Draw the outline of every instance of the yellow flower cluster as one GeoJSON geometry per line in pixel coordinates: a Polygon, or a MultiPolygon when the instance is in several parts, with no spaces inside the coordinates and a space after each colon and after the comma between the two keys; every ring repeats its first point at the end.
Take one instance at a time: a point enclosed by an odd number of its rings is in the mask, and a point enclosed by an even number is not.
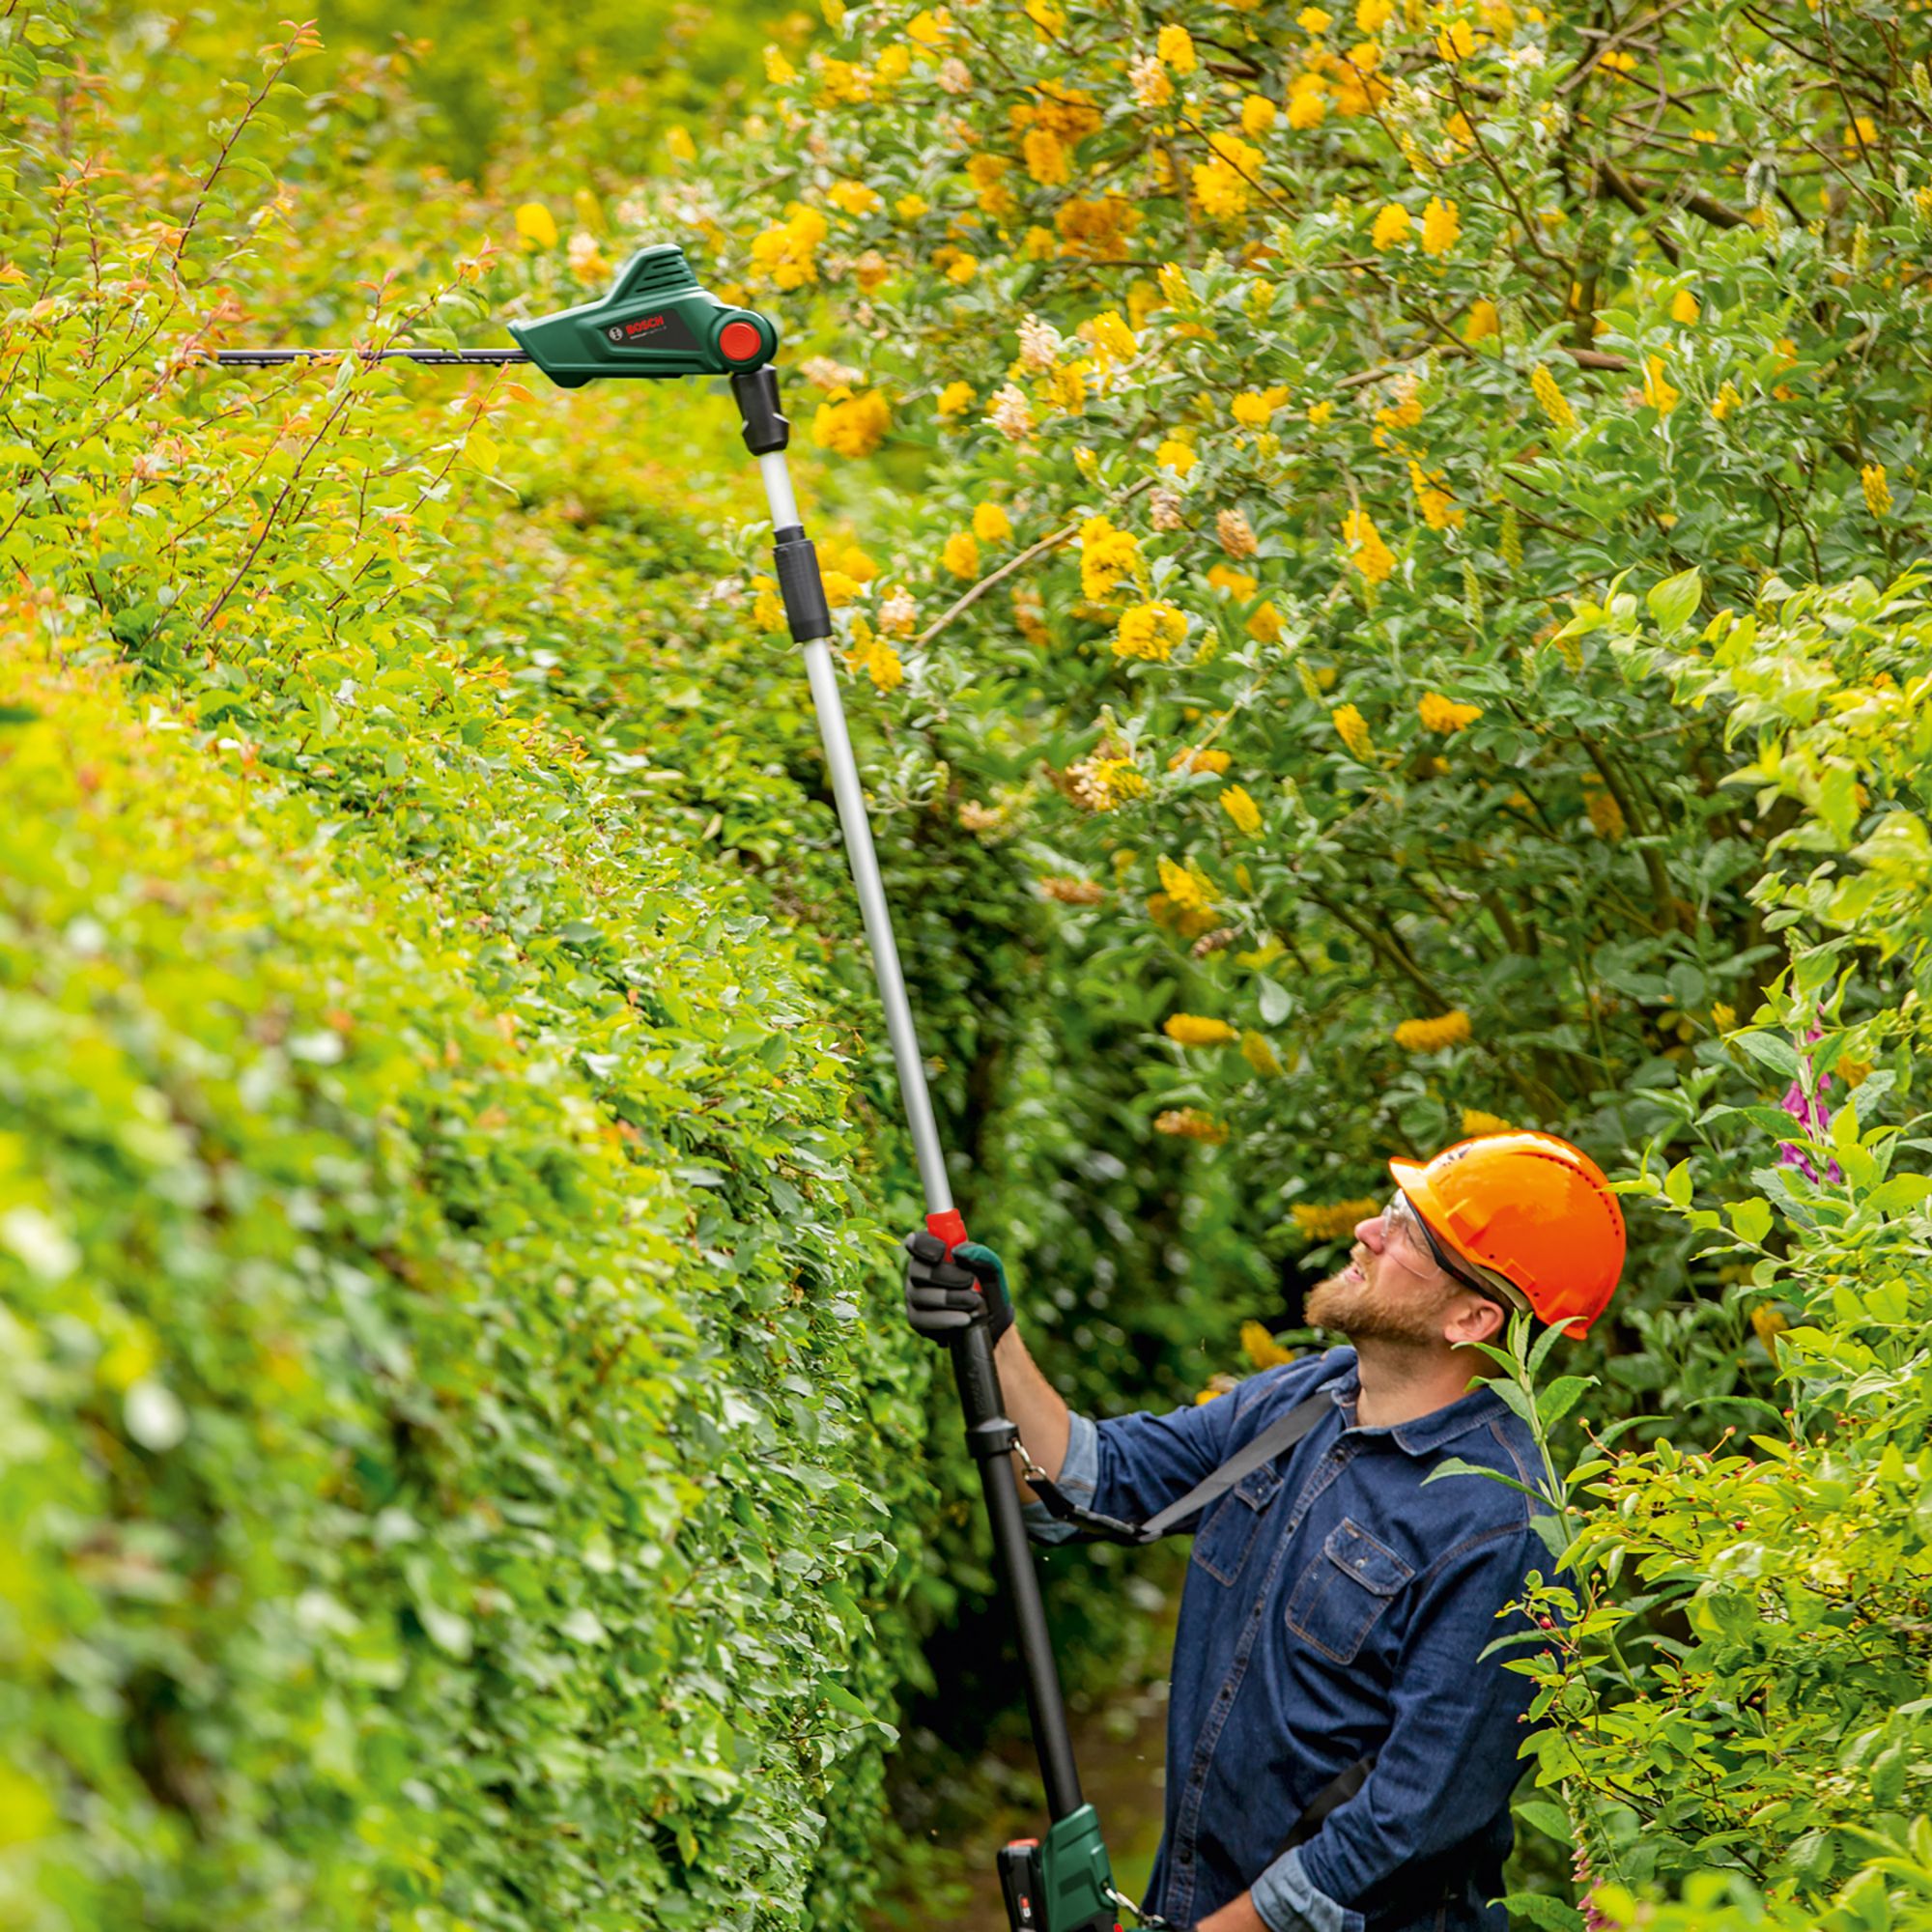
{"type": "Polygon", "coordinates": [[[1237,1030],[1219,1018],[1176,1012],[1163,1023],[1163,1030],[1170,1039],[1183,1046],[1215,1046],[1227,1044],[1237,1038],[1237,1030]]]}
{"type": "Polygon", "coordinates": [[[1109,310],[1097,315],[1082,326],[1078,332],[1086,338],[1094,350],[1096,362],[1104,369],[1116,363],[1131,360],[1139,352],[1138,338],[1117,311],[1109,310]]]}
{"type": "Polygon", "coordinates": [[[1113,810],[1122,801],[1143,795],[1148,783],[1130,757],[1099,753],[1067,766],[1065,776],[1069,794],[1079,808],[1098,813],[1113,810]]]}
{"type": "Polygon", "coordinates": [[[1535,399],[1551,424],[1564,431],[1574,431],[1577,426],[1577,417],[1547,364],[1539,364],[1533,372],[1531,385],[1535,399]]]}
{"type": "Polygon", "coordinates": [[[977,400],[976,393],[971,384],[962,381],[954,381],[944,385],[936,398],[935,407],[937,412],[943,420],[952,420],[963,414],[977,400]]]}
{"type": "Polygon", "coordinates": [[[1432,529],[1440,530],[1462,526],[1466,514],[1444,487],[1441,471],[1425,471],[1419,463],[1411,459],[1408,465],[1409,475],[1421,513],[1432,529]]]}
{"type": "Polygon", "coordinates": [[[900,659],[890,643],[874,633],[864,617],[855,615],[852,623],[851,647],[845,654],[848,666],[867,674],[876,689],[886,693],[896,689],[903,680],[903,667],[900,659]]]}
{"type": "Polygon", "coordinates": [[[1471,1026],[1467,1013],[1462,1009],[1454,1009],[1439,1016],[1411,1018],[1398,1024],[1393,1033],[1395,1043],[1405,1051],[1416,1053],[1437,1051],[1468,1040],[1471,1037],[1471,1026]]]}
{"type": "Polygon", "coordinates": [[[941,560],[943,567],[953,576],[965,580],[976,578],[980,568],[980,554],[977,541],[971,531],[958,531],[948,536],[943,547],[941,560]]]}
{"type": "Polygon", "coordinates": [[[1455,245],[1461,235],[1460,213],[1457,203],[1432,196],[1425,209],[1421,232],[1421,245],[1426,253],[1433,256],[1442,255],[1455,245]]]}
{"type": "Polygon", "coordinates": [[[1358,758],[1365,758],[1373,749],[1370,730],[1360,710],[1353,703],[1346,703],[1331,711],[1331,721],[1335,729],[1350,753],[1358,758]]]}
{"type": "Polygon", "coordinates": [[[558,240],[558,231],[554,217],[544,204],[532,202],[519,206],[514,213],[514,222],[519,238],[535,248],[554,247],[558,240]]]}
{"type": "Polygon", "coordinates": [[[1267,1037],[1256,1032],[1243,1032],[1241,1042],[1241,1051],[1244,1059],[1257,1074],[1266,1077],[1281,1077],[1285,1070],[1267,1037]]]}
{"type": "Polygon", "coordinates": [[[1224,508],[1218,512],[1216,520],[1216,537],[1225,554],[1231,558],[1239,559],[1254,555],[1258,550],[1258,542],[1253,529],[1244,513],[1238,508],[1224,508]]]}
{"type": "Polygon", "coordinates": [[[1239,832],[1252,838],[1260,831],[1262,823],[1260,811],[1251,795],[1242,786],[1236,785],[1223,790],[1219,795],[1219,804],[1239,832]]]}
{"type": "Polygon", "coordinates": [[[1270,645],[1279,641],[1283,629],[1282,617],[1271,601],[1264,601],[1248,618],[1244,627],[1248,635],[1260,642],[1270,645]]]}
{"type": "Polygon", "coordinates": [[[1124,196],[1109,194],[1097,199],[1072,198],[1064,203],[1055,215],[1054,227],[1062,242],[1061,254],[1070,257],[1110,258],[1120,253],[1125,236],[1140,223],[1141,213],[1124,196]]]}
{"type": "Polygon", "coordinates": [[[1177,476],[1185,476],[1198,461],[1196,452],[1190,445],[1176,439],[1168,439],[1161,441],[1155,451],[1155,467],[1171,469],[1177,476]]]}
{"type": "Polygon", "coordinates": [[[1011,166],[1010,159],[1002,156],[981,152],[969,156],[966,165],[966,173],[974,187],[976,200],[981,212],[996,220],[1001,220],[1016,212],[1018,203],[1003,179],[1011,166]]]}
{"type": "Polygon", "coordinates": [[[1412,223],[1408,210],[1399,202],[1383,205],[1375,217],[1371,233],[1372,245],[1378,250],[1387,250],[1406,241],[1409,235],[1412,223]]]}
{"type": "Polygon", "coordinates": [[[1191,748],[1176,753],[1169,759],[1168,770],[1201,772],[1218,776],[1226,772],[1231,762],[1230,753],[1215,748],[1191,748]]]}
{"type": "Polygon", "coordinates": [[[1213,884],[1196,863],[1190,860],[1183,867],[1163,857],[1156,861],[1164,894],[1178,910],[1188,913],[1210,914],[1214,911],[1213,884]]]}
{"type": "Polygon", "coordinates": [[[1393,572],[1394,558],[1366,510],[1358,508],[1350,511],[1344,520],[1342,535],[1350,559],[1371,583],[1379,583],[1393,572]]]}
{"type": "Polygon", "coordinates": [[[1031,179],[1039,186],[1065,185],[1071,179],[1070,150],[1050,130],[1042,127],[1028,129],[1022,140],[1022,154],[1031,179]]]}
{"type": "Polygon", "coordinates": [[[1893,501],[1885,466],[1876,464],[1867,464],[1861,469],[1861,484],[1865,505],[1874,519],[1884,519],[1891,510],[1893,501]]]}
{"type": "Polygon", "coordinates": [[[1646,404],[1656,409],[1661,416],[1669,414],[1680,399],[1680,391],[1668,383],[1663,374],[1664,363],[1661,355],[1651,355],[1646,361],[1643,387],[1643,397],[1646,404]]]}
{"type": "Polygon", "coordinates": [[[1184,76],[1196,71],[1197,56],[1192,37],[1185,25],[1168,24],[1160,27],[1156,39],[1156,56],[1175,74],[1184,76]]]}
{"type": "Polygon", "coordinates": [[[1377,1215],[1381,1204],[1373,1198],[1359,1198],[1327,1204],[1292,1204],[1290,1212],[1298,1230],[1307,1240],[1318,1241],[1339,1238],[1350,1235],[1357,1223],[1377,1215]]]}
{"type": "Polygon", "coordinates": [[[878,211],[882,205],[882,198],[875,189],[865,184],[857,182],[838,182],[827,191],[827,199],[840,212],[856,218],[867,216],[878,211]]]}
{"type": "Polygon", "coordinates": [[[1296,1351],[1284,1349],[1277,1343],[1264,1325],[1253,1320],[1242,1322],[1239,1332],[1241,1348],[1256,1371],[1288,1364],[1299,1358],[1296,1351]]]}
{"type": "Polygon", "coordinates": [[[1245,428],[1264,428],[1274,412],[1288,402],[1291,390],[1285,385],[1272,385],[1265,390],[1241,392],[1233,399],[1230,408],[1234,420],[1245,428]]]}
{"type": "Polygon", "coordinates": [[[1479,298],[1472,304],[1463,331],[1463,341],[1472,345],[1501,332],[1499,313],[1494,303],[1487,298],[1479,298]]]}
{"type": "MultiPolygon", "coordinates": [[[[1229,1128],[1197,1107],[1165,1110],[1155,1117],[1153,1123],[1155,1131],[1167,1135],[1193,1139],[1214,1145],[1224,1144],[1229,1136],[1229,1128]]],[[[1224,1391],[1214,1390],[1215,1395],[1224,1391]]]]}
{"type": "Polygon", "coordinates": [[[1009,122],[1016,131],[1037,126],[1052,135],[1070,148],[1102,126],[1103,117],[1092,95],[1080,90],[1060,88],[1056,83],[1045,83],[1036,88],[1034,101],[1017,105],[1009,110],[1009,122]]]}
{"type": "Polygon", "coordinates": [[[982,543],[995,544],[1009,541],[1013,534],[1010,521],[1005,507],[989,501],[980,503],[975,507],[972,518],[973,534],[982,543]]]}
{"type": "Polygon", "coordinates": [[[1117,657],[1164,663],[1186,637],[1186,614],[1170,603],[1157,601],[1131,607],[1122,614],[1111,648],[1117,657]]]}
{"type": "Polygon", "coordinates": [[[1418,704],[1418,712],[1425,728],[1446,734],[1459,731],[1483,715],[1479,706],[1456,703],[1443,695],[1432,692],[1424,695],[1418,704]]]}
{"type": "Polygon", "coordinates": [[[883,392],[875,389],[857,394],[842,386],[834,390],[814,412],[813,439],[818,445],[849,458],[864,458],[877,449],[891,424],[890,407],[883,392]]]}
{"type": "Polygon", "coordinates": [[[752,621],[760,633],[775,634],[786,629],[786,618],[775,579],[760,574],[753,579],[753,598],[752,621]]]}
{"type": "Polygon", "coordinates": [[[1493,1134],[1514,1131],[1512,1123],[1502,1118],[1479,1109],[1465,1107],[1461,1111],[1462,1131],[1464,1138],[1473,1138],[1493,1134]]]}
{"type": "Polygon", "coordinates": [[[750,251],[753,272],[780,290],[790,291],[818,280],[816,252],[830,229],[822,213],[795,201],[787,206],[785,221],[761,232],[753,239],[750,251]]]}
{"type": "Polygon", "coordinates": [[[1245,212],[1254,197],[1264,157],[1262,150],[1231,133],[1210,133],[1207,143],[1214,158],[1193,165],[1192,176],[1194,198],[1202,213],[1211,219],[1229,219],[1245,212]]]}
{"type": "Polygon", "coordinates": [[[878,575],[878,565],[857,545],[835,540],[822,547],[819,554],[823,584],[829,604],[834,610],[852,603],[878,575]]]}
{"type": "Polygon", "coordinates": [[[1082,592],[1089,600],[1103,601],[1113,598],[1124,578],[1140,575],[1141,563],[1138,539],[1130,532],[1117,528],[1104,514],[1084,521],[1080,533],[1082,592]]]}

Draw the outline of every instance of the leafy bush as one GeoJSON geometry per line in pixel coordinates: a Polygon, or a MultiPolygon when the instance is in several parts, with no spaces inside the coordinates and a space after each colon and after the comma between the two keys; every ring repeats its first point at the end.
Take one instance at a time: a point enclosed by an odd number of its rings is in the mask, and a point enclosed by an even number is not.
{"type": "MultiPolygon", "coordinates": [[[[1524,1821],[1582,1845],[1584,1872],[1683,1897],[1691,1916],[1761,1885],[1776,1913],[1912,1916],[1917,1782],[1918,1326],[1921,1178],[1889,1166],[1907,1148],[1916,944],[1873,916],[1923,895],[1909,788],[1925,639],[1906,593],[1871,590],[1923,552],[1924,375],[1903,347],[1925,329],[1932,79],[1889,14],[1833,10],[1790,18],[1721,0],[1612,21],[1490,5],[1182,6],[1125,27],[1114,10],[1041,0],[1023,9],[851,13],[807,59],[771,62],[794,140],[737,257],[751,299],[823,302],[829,356],[806,367],[819,440],[917,473],[879,581],[843,612],[850,658],[929,752],[964,825],[1033,880],[1061,934],[1040,965],[1079,1053],[1105,1038],[1138,1127],[1170,1136],[1257,1246],[1318,1270],[1384,1179],[1383,1161],[1508,1122],[1553,1127],[1599,1153],[1634,1205],[1629,1286],[1577,1366],[1596,1389],[1551,1438],[1575,1476],[1588,1614],[1538,1777],[1569,1786],[1571,1809],[1530,1800],[1524,1821]],[[1780,1471],[1777,1506],[1746,1508],[1729,1445],[1742,1434],[1780,1471]],[[1826,1134],[1807,1086],[1842,1057],[1861,1084],[1826,1134]],[[1868,1509],[1875,1580],[1839,1553],[1868,1509]],[[1804,876],[1806,852],[1856,852],[1861,871],[1804,876]],[[1769,742],[1743,782],[1730,770],[1739,732],[1769,742]],[[1723,610],[1699,676],[1683,639],[1723,610]],[[1790,725],[1836,734],[1777,752],[1790,725]],[[1831,913],[1837,938],[1783,929],[1831,913]],[[1667,648],[1634,642],[1647,609],[1667,648]]],[[[1091,1403],[1122,1399],[1065,1356],[1066,1384],[1091,1403]]],[[[1547,1891],[1520,1908],[1554,1925],[1578,1915],[1547,1891]]]]}
{"type": "Polygon", "coordinates": [[[1692,1153],[1650,1184],[1718,1249],[1747,1257],[1754,1322],[1775,1341],[1787,1406],[1739,1418],[1740,1443],[1683,1456],[1668,1442],[1586,1464],[1570,1482],[1598,1502],[1579,1532],[1594,1602],[1548,1690],[1565,1721],[1543,1740],[1541,1776],[1564,1779],[1590,1824],[1585,1869],[1604,1879],[1593,1904],[1616,1922],[1885,1927],[1923,1924],[1928,1873],[1926,1584],[1932,1531],[1924,1476],[1930,1177],[1903,1163],[1931,1150],[1921,1112],[1880,1118],[1910,1094],[1923,1049],[1926,765],[1921,706],[1932,645],[1924,601],[1910,579],[1884,591],[1863,581],[1825,590],[1769,582],[1752,610],[1720,611],[1694,637],[1669,596],[1651,598],[1660,625],[1626,592],[1581,608],[1573,628],[1602,637],[1634,671],[1664,670],[1687,704],[1720,707],[1727,735],[1754,751],[1730,781],[1801,806],[1755,897],[1793,948],[1760,1021],[1730,1044],[1792,1085],[1784,1108],[1714,1102],[1715,1066],[1678,1094],[1692,1153]],[[1635,1918],[1630,1889],[1659,1877],[1683,1888],[1683,1916],[1635,1918]],[[1877,972],[1896,989],[1896,1002],[1853,1020],[1856,983],[1877,972]],[[1676,1640],[1632,1641],[1667,1605],[1676,1640]]]}
{"type": "MultiPolygon", "coordinates": [[[[327,148],[328,106],[297,103],[281,76],[308,37],[270,50],[201,152],[167,146],[187,100],[131,67],[82,76],[64,15],[10,25],[9,503],[0,978],[8,1576],[1,1595],[7,1918],[30,1925],[799,1925],[864,1897],[896,1687],[916,1677],[924,1355],[904,1333],[883,1250],[898,1153],[854,1049],[865,1014],[835,1009],[829,939],[776,924],[773,895],[701,831],[727,805],[748,845],[805,844],[800,885],[834,876],[831,816],[770,759],[716,757],[701,783],[637,749],[648,726],[690,711],[690,682],[650,681],[675,659],[677,575],[629,606],[489,482],[516,392],[416,388],[349,359],[295,376],[214,376],[192,362],[241,286],[293,302],[328,263],[264,245],[276,108],[327,148]],[[549,646],[582,624],[649,648],[580,654],[573,683],[549,646]],[[631,719],[599,717],[600,678],[631,688],[631,719]],[[109,147],[140,167],[89,173],[109,147]]],[[[658,489],[656,563],[688,571],[706,538],[658,489]]],[[[379,298],[367,327],[428,327],[436,302],[379,298]]],[[[385,217],[408,234],[438,214],[398,198],[385,217]]],[[[648,497],[652,472],[635,462],[606,488],[648,497]]],[[[455,270],[444,302],[490,270],[455,270]]]]}

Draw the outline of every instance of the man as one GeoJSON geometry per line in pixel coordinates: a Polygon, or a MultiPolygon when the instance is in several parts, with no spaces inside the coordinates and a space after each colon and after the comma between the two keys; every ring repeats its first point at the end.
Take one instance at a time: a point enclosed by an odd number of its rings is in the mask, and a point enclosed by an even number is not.
{"type": "MultiPolygon", "coordinates": [[[[1607,1303],[1625,1260],[1623,1217],[1601,1169],[1577,1148],[1549,1134],[1518,1130],[1453,1145],[1425,1165],[1390,1159],[1399,1193],[1357,1227],[1350,1264],[1308,1295],[1307,1319],[1352,1343],[1268,1371],[1200,1406],[1094,1421],[1070,1412],[1025,1351],[997,1257],[966,1243],[950,1260],[934,1236],[911,1236],[906,1303],[914,1327],[940,1340],[975,1320],[991,1324],[1006,1405],[1039,1475],[1099,1516],[1144,1521],[1194,1487],[1289,1410],[1324,1391],[1332,1403],[1298,1439],[1180,1526],[1194,1532],[1171,1676],[1165,1830],[1151,1882],[1147,1909],[1195,1932],[1507,1932],[1496,1896],[1512,1840],[1509,1807],[1532,1685],[1484,1647],[1526,1626],[1498,1614],[1551,1559],[1518,1483],[1541,1489],[1545,1475],[1530,1431],[1483,1379],[1492,1366],[1476,1345],[1496,1342],[1514,1306],[1581,1334],[1607,1303]],[[1452,1458],[1507,1477],[1429,1475],[1452,1458]]],[[[1039,1541],[1074,1534],[1034,1499],[1027,1517],[1039,1541]]]]}

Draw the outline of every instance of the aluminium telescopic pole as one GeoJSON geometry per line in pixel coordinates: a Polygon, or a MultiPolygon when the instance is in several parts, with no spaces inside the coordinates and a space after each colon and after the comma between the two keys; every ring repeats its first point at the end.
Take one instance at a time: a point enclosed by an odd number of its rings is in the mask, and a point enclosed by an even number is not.
{"type": "MultiPolygon", "coordinates": [[[[804,533],[785,461],[790,426],[780,411],[777,372],[768,367],[730,378],[745,424],[745,441],[758,461],[772,513],[778,583],[793,638],[801,645],[852,877],[855,885],[923,1188],[928,1229],[952,1248],[966,1240],[965,1223],[954,1206],[829,642],[833,630],[813,547],[804,533]]],[[[985,1324],[975,1321],[951,1345],[954,1373],[966,1417],[969,1443],[979,1463],[1002,1577],[1013,1607],[1033,1730],[1052,1818],[1066,1818],[1083,1805],[1059,1679],[1010,1457],[1018,1433],[1007,1414],[985,1324]]]]}

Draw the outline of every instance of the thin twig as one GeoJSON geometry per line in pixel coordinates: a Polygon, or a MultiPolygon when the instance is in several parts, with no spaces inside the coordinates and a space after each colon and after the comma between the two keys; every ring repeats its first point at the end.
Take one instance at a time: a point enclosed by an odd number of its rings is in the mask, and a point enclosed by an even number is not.
{"type": "MultiPolygon", "coordinates": [[[[1060,545],[1078,532],[1081,524],[1076,521],[1043,538],[970,587],[950,608],[914,640],[914,648],[923,647],[989,590],[1038,556],[1060,545]]],[[[1115,500],[1117,507],[1151,486],[1153,478],[1148,478],[1134,485],[1115,500]]]]}

